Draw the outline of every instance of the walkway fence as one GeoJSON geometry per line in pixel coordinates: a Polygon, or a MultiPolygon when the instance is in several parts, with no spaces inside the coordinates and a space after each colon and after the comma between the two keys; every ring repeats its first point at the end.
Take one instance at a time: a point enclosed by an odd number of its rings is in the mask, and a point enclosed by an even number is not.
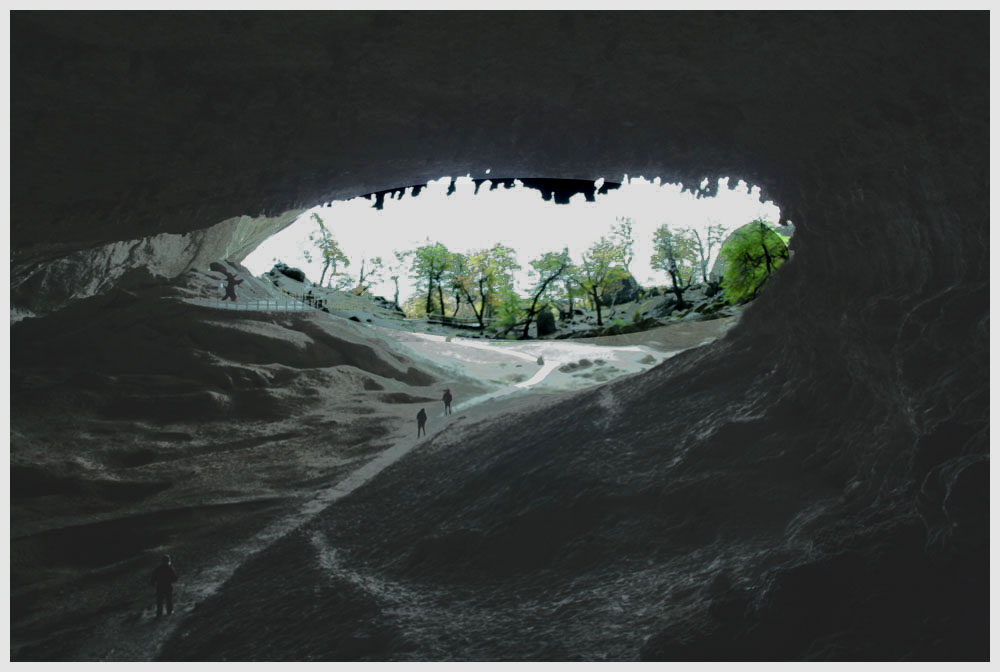
{"type": "MultiPolygon", "coordinates": [[[[398,321],[401,317],[395,310],[380,306],[369,297],[347,294],[328,294],[322,297],[316,297],[311,292],[306,294],[293,294],[277,286],[253,277],[253,282],[246,288],[258,294],[262,293],[272,295],[265,298],[254,298],[239,296],[236,301],[214,298],[196,298],[186,299],[189,303],[224,310],[261,311],[279,311],[337,310],[347,312],[354,311],[381,316],[398,321]]],[[[436,313],[432,313],[417,321],[468,329],[479,329],[479,321],[475,318],[457,318],[436,313]]],[[[484,321],[485,327],[490,327],[494,320],[487,317],[484,321]]],[[[415,318],[401,318],[406,320],[415,318]]]]}
{"type": "Polygon", "coordinates": [[[236,301],[219,298],[198,298],[188,299],[189,302],[213,308],[228,310],[261,311],[285,311],[332,310],[393,313],[379,307],[366,297],[335,295],[316,297],[312,294],[291,294],[278,287],[257,287],[272,296],[265,298],[254,298],[239,296],[236,301]]]}
{"type": "Polygon", "coordinates": [[[259,299],[237,299],[237,301],[217,299],[200,298],[188,299],[189,302],[209,307],[230,310],[259,311],[306,311],[321,308],[322,306],[312,305],[299,297],[288,296],[281,298],[259,299]]]}
{"type": "MultiPolygon", "coordinates": [[[[455,318],[450,316],[434,313],[426,315],[427,322],[449,326],[453,326],[461,328],[479,328],[479,321],[475,318],[455,318]]],[[[493,322],[493,318],[485,318],[483,320],[485,327],[490,327],[493,322]]]]}

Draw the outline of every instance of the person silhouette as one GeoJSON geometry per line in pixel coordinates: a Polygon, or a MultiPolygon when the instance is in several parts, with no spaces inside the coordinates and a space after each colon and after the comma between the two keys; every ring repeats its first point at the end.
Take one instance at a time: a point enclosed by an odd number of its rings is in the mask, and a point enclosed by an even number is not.
{"type": "Polygon", "coordinates": [[[418,438],[419,438],[421,430],[426,437],[426,430],[425,426],[427,418],[427,413],[426,415],[425,409],[422,408],[417,415],[418,427],[418,438]]]}
{"type": "Polygon", "coordinates": [[[446,388],[443,395],[442,399],[445,405],[445,409],[446,415],[451,413],[451,404],[453,398],[450,389],[446,388]]]}
{"type": "Polygon", "coordinates": [[[162,616],[164,604],[166,605],[167,614],[170,615],[173,609],[173,583],[179,578],[171,563],[170,555],[162,555],[161,563],[153,572],[150,580],[150,584],[156,587],[157,618],[162,616]]]}
{"type": "Polygon", "coordinates": [[[224,301],[231,298],[233,302],[237,301],[235,290],[236,290],[236,286],[242,283],[244,279],[236,279],[236,276],[226,271],[222,271],[227,279],[225,287],[225,294],[222,299],[224,301]]]}

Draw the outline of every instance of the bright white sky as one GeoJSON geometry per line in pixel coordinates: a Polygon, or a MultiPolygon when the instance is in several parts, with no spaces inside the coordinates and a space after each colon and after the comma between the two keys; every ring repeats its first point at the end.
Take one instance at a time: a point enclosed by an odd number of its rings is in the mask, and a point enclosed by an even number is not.
{"type": "MultiPolygon", "coordinates": [[[[517,250],[519,263],[528,270],[530,261],[544,253],[568,247],[574,262],[594,242],[610,232],[618,217],[630,217],[633,223],[634,257],[630,267],[637,280],[645,286],[669,284],[667,275],[650,267],[653,233],[662,223],[704,230],[710,223],[722,223],[729,231],[760,217],[778,225],[781,211],[770,201],[761,202],[758,187],[748,187],[742,180],[730,189],[728,177],[720,179],[717,197],[699,198],[680,186],[624,176],[620,188],[595,196],[595,202],[587,202],[583,194],[575,195],[567,205],[544,200],[540,191],[519,185],[490,191],[487,183],[482,184],[477,196],[472,178],[457,178],[455,193],[446,197],[451,177],[431,182],[414,198],[410,189],[385,198],[382,211],[374,208],[375,199],[361,197],[311,209],[290,226],[269,239],[242,262],[257,276],[271,269],[276,259],[303,270],[312,283],[318,282],[323,268],[315,249],[312,263],[307,265],[302,251],[312,246],[307,235],[318,228],[309,213],[317,211],[352,264],[345,270],[356,279],[363,257],[381,256],[386,264],[393,259],[393,250],[406,251],[424,244],[426,238],[443,243],[449,250],[462,252],[489,247],[498,242],[517,250]]],[[[393,284],[387,279],[372,286],[372,293],[392,299],[393,284]]],[[[400,278],[400,304],[415,292],[412,278],[400,278]]],[[[531,282],[524,269],[516,278],[518,289],[526,290],[531,282]]]]}

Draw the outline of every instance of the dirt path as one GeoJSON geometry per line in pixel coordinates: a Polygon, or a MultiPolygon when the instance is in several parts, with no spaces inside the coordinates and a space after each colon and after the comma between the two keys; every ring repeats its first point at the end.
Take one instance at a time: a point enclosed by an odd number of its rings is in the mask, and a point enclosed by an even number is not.
{"type": "MultiPolygon", "coordinates": [[[[268,548],[279,539],[302,526],[340,499],[349,495],[391,465],[432,438],[444,432],[457,423],[466,424],[483,421],[496,414],[509,412],[515,407],[530,404],[528,397],[536,396],[529,386],[521,385],[455,404],[453,415],[434,414],[427,425],[433,430],[418,440],[408,426],[387,437],[393,443],[390,447],[330,486],[304,496],[294,504],[291,511],[275,519],[244,541],[226,551],[222,561],[205,568],[181,568],[182,577],[178,587],[183,586],[183,598],[179,598],[172,616],[157,619],[151,608],[123,619],[121,613],[109,614],[93,633],[91,650],[105,652],[98,655],[101,660],[118,661],[155,660],[161,647],[175,632],[186,615],[192,612],[198,604],[219,590],[241,565],[254,555],[268,548]],[[482,403],[499,396],[505,399],[486,405],[482,403]]],[[[545,377],[536,375],[539,381],[545,377]]]]}
{"type": "MultiPolygon", "coordinates": [[[[439,366],[450,358],[454,363],[453,370],[485,380],[514,366],[524,371],[507,377],[507,381],[491,380],[498,388],[473,398],[457,400],[449,417],[435,411],[430,419],[428,436],[418,440],[409,424],[385,438],[392,444],[376,456],[334,483],[292,500],[287,511],[278,515],[243,541],[222,551],[208,566],[181,568],[183,592],[173,616],[157,619],[150,608],[123,618],[121,613],[109,613],[93,632],[86,659],[129,661],[154,660],[165,643],[197,605],[218,591],[249,558],[265,550],[282,537],[311,521],[321,512],[350,494],[427,441],[459,423],[465,425],[481,422],[497,415],[532,405],[531,397],[552,395],[592,386],[603,379],[585,379],[558,371],[560,367],[593,357],[600,363],[604,357],[618,366],[611,368],[614,376],[645,369],[679,352],[653,349],[644,344],[604,344],[557,341],[540,341],[497,344],[465,339],[448,340],[442,336],[392,331],[388,336],[439,366]]],[[[334,557],[336,549],[325,549],[329,557],[334,557]]]]}

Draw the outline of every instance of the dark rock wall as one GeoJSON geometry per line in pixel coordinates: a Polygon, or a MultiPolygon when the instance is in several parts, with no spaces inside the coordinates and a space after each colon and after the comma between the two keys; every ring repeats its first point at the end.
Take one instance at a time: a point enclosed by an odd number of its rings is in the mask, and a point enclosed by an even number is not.
{"type": "MultiPolygon", "coordinates": [[[[786,216],[816,230],[824,193],[853,199],[884,192],[885,179],[895,176],[918,192],[951,193],[932,171],[985,128],[987,32],[984,15],[812,13],[309,13],[16,13],[12,25],[13,245],[19,259],[103,242],[200,229],[237,214],[255,216],[460,173],[578,178],[643,174],[696,184],[705,176],[733,175],[763,186],[783,206],[786,216]],[[807,222],[799,215],[804,207],[814,213],[807,222]]],[[[962,190],[983,185],[983,175],[962,190]]]]}
{"type": "MultiPolygon", "coordinates": [[[[796,225],[795,256],[715,352],[735,354],[731,368],[699,377],[708,399],[728,385],[747,385],[745,403],[795,439],[787,449],[845,493],[857,535],[844,534],[865,558],[843,566],[860,576],[892,558],[910,557],[914,582],[942,576],[924,607],[957,614],[940,647],[917,650],[907,641],[887,650],[893,655],[958,655],[984,658],[988,516],[988,13],[405,13],[13,13],[12,17],[12,271],[97,244],[200,229],[234,216],[279,213],[325,201],[457,174],[617,179],[623,173],[696,183],[726,175],[760,185],[796,225]],[[902,521],[886,534],[890,550],[875,552],[871,536],[887,521],[902,521]],[[982,599],[963,582],[970,575],[980,582],[982,599]]],[[[712,640],[667,631],[643,653],[648,657],[683,657],[713,650],[712,640]]],[[[795,578],[761,597],[760,613],[809,615],[810,603],[794,603],[795,578]]],[[[674,388],[683,365],[637,388],[653,401],[674,388]]],[[[823,649],[808,631],[790,655],[823,657],[864,648],[823,649]]],[[[814,588],[842,569],[830,564],[796,575],[814,588]]],[[[736,657],[775,654],[761,641],[732,649],[736,657]]],[[[735,619],[747,606],[735,603],[715,620],[735,619]]],[[[779,643],[780,621],[758,630],[779,643]]],[[[718,625],[714,634],[731,642],[737,631],[718,625]]],[[[764,438],[749,436],[747,446],[764,446],[764,438]]]]}

